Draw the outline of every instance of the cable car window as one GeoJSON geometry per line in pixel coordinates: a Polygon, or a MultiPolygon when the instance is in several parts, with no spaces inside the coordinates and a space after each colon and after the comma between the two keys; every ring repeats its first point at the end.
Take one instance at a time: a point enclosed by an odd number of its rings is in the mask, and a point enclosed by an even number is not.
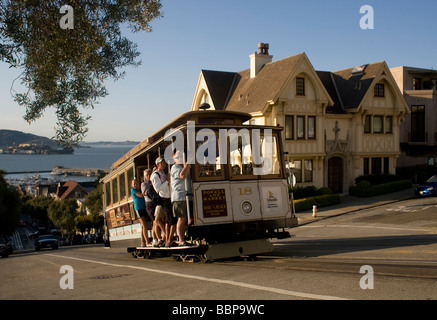
{"type": "MultiPolygon", "coordinates": [[[[275,134],[268,134],[261,137],[260,142],[261,140],[261,159],[263,159],[261,174],[262,178],[263,176],[280,175],[281,173],[281,159],[278,155],[278,136],[275,134]]],[[[256,137],[254,141],[257,141],[256,137]]]]}
{"type": "Polygon", "coordinates": [[[228,130],[229,144],[230,165],[231,169],[231,177],[250,175],[254,175],[253,170],[252,153],[251,138],[249,130],[245,129],[242,129],[237,132],[236,130],[228,130]]]}
{"type": "MultiPolygon", "coordinates": [[[[134,180],[134,175],[133,171],[134,173],[133,167],[130,167],[127,171],[127,180],[128,190],[130,190],[130,188],[133,178],[134,180]]],[[[132,196],[129,191],[128,193],[128,197],[132,197],[132,196]]]]}
{"type": "MultiPolygon", "coordinates": [[[[224,173],[222,169],[222,163],[220,155],[219,140],[216,133],[212,130],[208,130],[202,129],[206,131],[199,130],[198,137],[204,135],[204,141],[196,141],[196,176],[199,178],[210,178],[219,180],[224,178],[224,173]]],[[[226,154],[225,157],[226,160],[226,154]]]]}

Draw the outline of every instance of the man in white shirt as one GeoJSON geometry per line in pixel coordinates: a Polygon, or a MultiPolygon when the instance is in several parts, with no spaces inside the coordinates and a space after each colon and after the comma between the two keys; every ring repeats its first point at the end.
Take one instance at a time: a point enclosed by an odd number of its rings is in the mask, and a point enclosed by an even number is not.
{"type": "MultiPolygon", "coordinates": [[[[184,162],[184,156],[181,151],[177,151],[174,155],[175,164],[171,167],[171,198],[173,209],[173,215],[178,218],[177,227],[177,232],[179,239],[179,246],[185,246],[189,244],[185,240],[185,233],[187,226],[188,218],[187,201],[187,195],[191,194],[191,183],[189,178],[190,170],[190,164],[184,162]]],[[[189,204],[191,209],[192,200],[190,198],[189,204]]]]}
{"type": "Polygon", "coordinates": [[[167,176],[164,171],[167,165],[163,157],[158,157],[155,162],[157,169],[152,175],[151,178],[152,185],[163,201],[162,205],[158,205],[156,208],[155,215],[159,218],[165,218],[165,237],[166,241],[165,246],[168,247],[172,246],[173,240],[173,236],[176,230],[177,219],[173,215],[172,210],[172,206],[170,196],[170,190],[169,185],[170,179],[170,175],[167,176]]]}

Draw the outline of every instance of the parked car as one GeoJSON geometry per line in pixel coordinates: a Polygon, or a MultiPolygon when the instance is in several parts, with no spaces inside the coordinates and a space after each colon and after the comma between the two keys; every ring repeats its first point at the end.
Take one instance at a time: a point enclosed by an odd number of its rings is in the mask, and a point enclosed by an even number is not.
{"type": "Polygon", "coordinates": [[[104,234],[103,232],[99,232],[97,233],[96,234],[96,243],[103,243],[104,241],[104,234]]]}
{"type": "Polygon", "coordinates": [[[430,178],[424,183],[417,186],[415,190],[415,194],[420,197],[431,196],[436,196],[437,194],[437,175],[435,175],[430,178]]]}
{"type": "Polygon", "coordinates": [[[11,244],[7,238],[0,237],[0,256],[4,258],[6,258],[11,254],[13,253],[13,248],[11,244]]]}
{"type": "Polygon", "coordinates": [[[96,243],[96,238],[95,234],[89,234],[85,236],[85,243],[88,244],[92,244],[96,243]]]}
{"type": "Polygon", "coordinates": [[[35,241],[35,251],[39,251],[42,248],[47,248],[58,249],[59,243],[58,245],[58,240],[52,235],[41,235],[43,236],[39,236],[35,241]]]}

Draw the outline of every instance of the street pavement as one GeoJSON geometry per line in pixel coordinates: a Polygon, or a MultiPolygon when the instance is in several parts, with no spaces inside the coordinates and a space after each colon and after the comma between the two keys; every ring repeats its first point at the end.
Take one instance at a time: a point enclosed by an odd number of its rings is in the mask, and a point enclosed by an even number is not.
{"type": "Polygon", "coordinates": [[[358,197],[350,195],[340,195],[340,203],[332,206],[317,208],[316,217],[313,216],[313,210],[304,211],[296,213],[299,225],[303,225],[336,216],[370,208],[376,207],[387,204],[410,199],[415,197],[414,188],[410,188],[404,190],[382,195],[370,197],[358,197]]]}

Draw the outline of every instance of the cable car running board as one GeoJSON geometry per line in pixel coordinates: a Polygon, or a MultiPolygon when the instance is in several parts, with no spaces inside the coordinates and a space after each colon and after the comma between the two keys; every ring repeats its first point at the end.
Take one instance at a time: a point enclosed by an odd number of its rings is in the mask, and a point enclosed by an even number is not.
{"type": "Polygon", "coordinates": [[[172,256],[176,261],[191,262],[196,262],[200,261],[207,262],[217,260],[242,256],[254,256],[263,253],[267,253],[273,251],[273,244],[267,239],[257,239],[255,240],[250,240],[234,242],[205,245],[182,246],[176,247],[131,247],[127,248],[128,253],[131,253],[133,257],[148,259],[157,256],[172,256]]]}

